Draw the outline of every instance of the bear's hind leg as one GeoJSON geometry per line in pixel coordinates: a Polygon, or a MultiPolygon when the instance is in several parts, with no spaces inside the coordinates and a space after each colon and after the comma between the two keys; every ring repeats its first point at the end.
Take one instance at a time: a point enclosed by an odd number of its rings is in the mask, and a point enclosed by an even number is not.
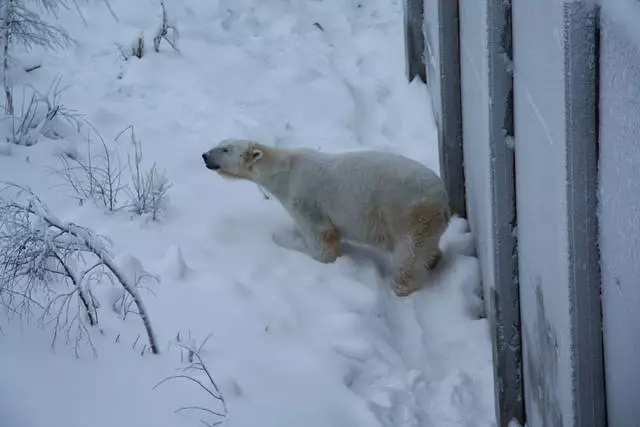
{"type": "Polygon", "coordinates": [[[419,288],[419,282],[421,278],[420,271],[420,266],[424,266],[426,262],[426,256],[420,249],[412,237],[409,237],[405,240],[400,242],[397,246],[394,255],[396,268],[393,281],[396,295],[401,296],[408,296],[419,288]]]}
{"type": "Polygon", "coordinates": [[[434,270],[439,264],[442,258],[443,254],[442,250],[438,246],[438,241],[436,241],[434,245],[435,247],[430,250],[427,259],[426,266],[427,270],[434,270]]]}
{"type": "Polygon", "coordinates": [[[409,217],[409,233],[398,248],[396,260],[397,270],[395,278],[396,295],[401,296],[406,296],[418,289],[426,271],[435,269],[442,257],[442,252],[439,247],[439,240],[447,225],[448,219],[445,211],[436,203],[426,202],[413,207],[409,217]]]}

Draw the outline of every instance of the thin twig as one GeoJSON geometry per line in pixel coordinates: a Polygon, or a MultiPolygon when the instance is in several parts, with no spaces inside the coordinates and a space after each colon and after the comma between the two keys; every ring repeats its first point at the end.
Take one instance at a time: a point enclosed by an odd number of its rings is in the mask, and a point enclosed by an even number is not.
{"type": "Polygon", "coordinates": [[[24,68],[24,71],[28,73],[36,70],[40,68],[41,68],[42,65],[40,64],[36,64],[38,65],[29,66],[24,68]]]}
{"type": "Polygon", "coordinates": [[[215,400],[219,402],[222,406],[222,412],[215,411],[204,407],[192,405],[178,408],[175,412],[180,412],[184,410],[198,410],[222,418],[223,420],[211,424],[201,420],[203,424],[210,426],[222,424],[228,417],[228,409],[224,398],[216,382],[201,357],[199,352],[211,335],[208,336],[201,345],[198,350],[180,344],[180,337],[178,333],[177,339],[179,347],[188,351],[190,355],[194,355],[197,361],[191,363],[181,371],[185,372],[191,369],[204,372],[209,382],[213,388],[213,390],[205,385],[202,381],[192,376],[184,374],[173,375],[165,378],[156,384],[152,389],[155,389],[166,382],[172,379],[183,379],[196,384],[215,400]]]}
{"type": "Polygon", "coordinates": [[[222,417],[226,416],[224,414],[199,406],[185,406],[187,407],[182,407],[175,410],[174,412],[176,413],[181,412],[187,410],[198,410],[206,412],[216,416],[222,417]]]}

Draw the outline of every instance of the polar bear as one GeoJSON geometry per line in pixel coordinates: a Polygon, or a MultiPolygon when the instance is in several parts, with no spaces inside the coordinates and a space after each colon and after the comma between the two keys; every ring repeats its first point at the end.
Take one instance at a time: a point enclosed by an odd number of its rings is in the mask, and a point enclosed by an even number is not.
{"type": "Polygon", "coordinates": [[[341,255],[341,240],[374,246],[392,254],[394,259],[394,285],[397,296],[407,296],[419,288],[423,272],[435,268],[442,255],[438,241],[448,225],[451,215],[448,196],[443,182],[435,172],[418,162],[397,154],[369,151],[355,151],[332,154],[305,148],[278,148],[248,140],[225,139],[202,155],[206,167],[227,178],[251,180],[277,198],[296,223],[304,238],[309,254],[319,262],[332,263],[341,255]]]}

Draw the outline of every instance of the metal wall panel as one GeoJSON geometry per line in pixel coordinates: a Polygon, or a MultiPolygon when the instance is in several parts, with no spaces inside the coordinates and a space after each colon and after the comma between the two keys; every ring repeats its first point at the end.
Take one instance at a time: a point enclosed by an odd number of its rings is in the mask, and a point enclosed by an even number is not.
{"type": "Polygon", "coordinates": [[[600,288],[597,245],[596,207],[597,163],[596,30],[596,7],[590,2],[547,0],[513,0],[513,25],[516,176],[520,294],[522,327],[525,400],[527,425],[531,427],[588,427],[605,425],[604,392],[599,297],[600,288]]]}
{"type": "Polygon", "coordinates": [[[609,10],[609,5],[623,7],[623,1],[616,4],[604,3],[602,14],[600,57],[600,190],[599,196],[600,212],[600,242],[602,273],[602,294],[608,419],[610,427],[620,427],[640,425],[640,364],[638,358],[640,347],[640,43],[638,27],[640,20],[640,4],[636,4],[634,9],[609,10]]]}
{"type": "Polygon", "coordinates": [[[515,234],[515,187],[513,137],[511,38],[511,2],[502,0],[460,0],[460,42],[464,163],[468,217],[475,239],[481,266],[487,316],[491,325],[493,347],[496,413],[499,427],[507,427],[512,419],[524,424],[524,410],[523,406],[519,298],[517,276],[517,256],[515,234]]]}

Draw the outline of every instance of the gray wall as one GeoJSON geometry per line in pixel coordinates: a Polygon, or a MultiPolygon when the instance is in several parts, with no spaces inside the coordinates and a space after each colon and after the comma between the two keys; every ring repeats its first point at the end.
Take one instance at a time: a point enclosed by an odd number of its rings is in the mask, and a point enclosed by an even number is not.
{"type": "Polygon", "coordinates": [[[496,410],[499,426],[506,427],[513,418],[523,424],[524,410],[522,402],[520,321],[515,233],[514,153],[511,145],[513,134],[511,55],[510,1],[498,0],[459,0],[460,26],[460,48],[464,166],[466,181],[467,211],[480,259],[487,315],[491,324],[496,385],[496,410]]]}
{"type": "Polygon", "coordinates": [[[515,135],[519,270],[526,417],[529,426],[603,426],[605,422],[599,299],[599,279],[595,209],[597,153],[596,75],[595,48],[596,23],[594,7],[584,2],[562,2],[555,0],[513,0],[513,19],[515,135]]]}
{"type": "Polygon", "coordinates": [[[455,200],[463,194],[480,259],[487,312],[492,327],[498,424],[505,427],[513,417],[522,423],[523,413],[529,427],[589,427],[606,425],[602,324],[600,297],[601,281],[599,243],[602,251],[609,412],[610,426],[627,426],[639,419],[640,370],[633,358],[640,346],[640,323],[631,308],[640,306],[640,287],[633,288],[634,277],[640,277],[640,205],[632,199],[640,200],[640,178],[629,178],[640,169],[640,53],[619,33],[605,27],[602,38],[602,93],[598,95],[598,12],[595,1],[529,0],[425,0],[424,23],[427,78],[440,135],[441,169],[455,200]],[[598,233],[598,150],[601,154],[601,239],[598,233]],[[453,136],[460,135],[463,156],[453,136]]]}
{"type": "Polygon", "coordinates": [[[603,311],[608,417],[610,427],[640,425],[640,192],[640,36],[640,2],[636,5],[635,10],[608,10],[606,2],[602,14],[600,57],[600,237],[603,296],[603,311]],[[625,18],[629,19],[629,26],[624,25],[625,18]]]}

